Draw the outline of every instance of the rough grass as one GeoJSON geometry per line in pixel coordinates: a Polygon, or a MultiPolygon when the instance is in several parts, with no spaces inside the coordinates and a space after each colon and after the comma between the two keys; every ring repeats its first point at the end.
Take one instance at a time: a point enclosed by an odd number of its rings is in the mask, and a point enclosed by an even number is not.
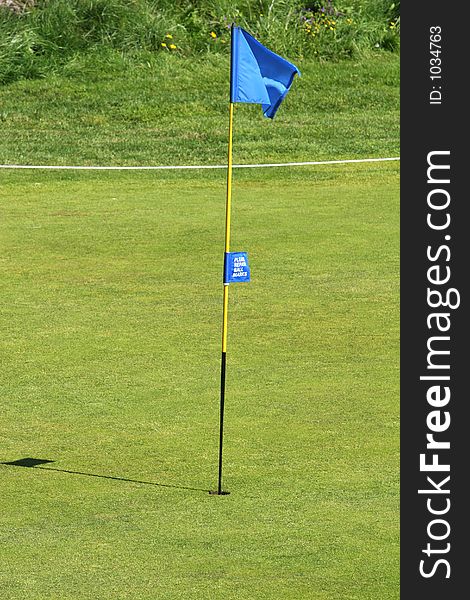
{"type": "Polygon", "coordinates": [[[346,0],[334,5],[330,2],[306,2],[299,0],[264,0],[252,1],[203,0],[199,2],[181,2],[142,0],[43,0],[36,2],[36,7],[17,14],[0,6],[0,84],[27,78],[40,78],[55,72],[60,72],[76,61],[77,56],[105,54],[111,50],[139,63],[143,53],[151,53],[154,58],[169,53],[193,57],[202,54],[227,54],[230,43],[230,26],[233,22],[246,28],[275,51],[296,60],[306,57],[323,59],[358,58],[372,51],[393,51],[399,48],[399,21],[396,14],[396,4],[388,0],[346,0]]]}

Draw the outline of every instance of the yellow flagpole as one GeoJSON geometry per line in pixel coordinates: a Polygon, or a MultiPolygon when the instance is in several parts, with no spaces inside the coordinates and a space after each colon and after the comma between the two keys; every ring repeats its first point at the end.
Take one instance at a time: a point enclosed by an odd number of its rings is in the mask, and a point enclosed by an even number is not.
{"type": "MultiPolygon", "coordinates": [[[[224,424],[224,410],[225,392],[226,370],[227,337],[228,329],[228,298],[229,286],[224,277],[223,292],[223,314],[222,337],[221,374],[220,403],[219,453],[218,478],[217,495],[225,495],[230,493],[222,490],[223,428],[224,424]]],[[[225,271],[225,263],[227,254],[230,250],[231,215],[232,181],[233,166],[232,159],[233,121],[234,103],[230,101],[229,110],[229,129],[228,152],[227,186],[226,199],[225,236],[224,273],[225,271]]]]}
{"type": "MultiPolygon", "coordinates": [[[[226,209],[225,232],[225,253],[230,252],[231,215],[232,183],[233,166],[232,157],[233,131],[233,121],[234,103],[230,102],[229,115],[229,130],[228,153],[227,189],[226,196],[226,209]]],[[[226,352],[227,348],[228,313],[228,283],[224,283],[223,319],[222,344],[222,352],[226,352]]]]}

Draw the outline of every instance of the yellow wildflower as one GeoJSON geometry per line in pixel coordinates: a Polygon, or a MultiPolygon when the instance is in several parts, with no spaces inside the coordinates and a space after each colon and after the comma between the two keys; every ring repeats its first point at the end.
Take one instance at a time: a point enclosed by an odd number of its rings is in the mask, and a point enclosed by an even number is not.
{"type": "Polygon", "coordinates": [[[176,45],[174,44],[170,44],[169,48],[172,50],[176,49],[176,45]]]}
{"type": "Polygon", "coordinates": [[[212,32],[211,30],[210,35],[214,40],[217,36],[216,33],[213,31],[212,32]]]}
{"type": "Polygon", "coordinates": [[[167,34],[166,33],[165,38],[169,39],[173,39],[173,36],[171,34],[167,34]]]}
{"type": "Polygon", "coordinates": [[[167,47],[167,44],[164,42],[163,43],[162,41],[161,46],[165,48],[167,47]]]}

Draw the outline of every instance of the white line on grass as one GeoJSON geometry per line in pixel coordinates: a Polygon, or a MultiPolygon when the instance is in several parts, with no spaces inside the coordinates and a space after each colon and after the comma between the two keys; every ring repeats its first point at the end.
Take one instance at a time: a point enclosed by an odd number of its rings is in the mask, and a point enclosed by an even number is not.
{"type": "MultiPolygon", "coordinates": [[[[226,169],[228,165],[184,165],[162,166],[76,166],[54,165],[6,165],[0,165],[0,169],[33,169],[56,170],[179,170],[212,169],[226,169]]],[[[393,157],[389,158],[377,158],[355,159],[320,161],[278,163],[254,164],[243,164],[233,165],[233,168],[255,168],[278,167],[300,166],[359,163],[393,161],[399,161],[401,157],[393,157]]]]}

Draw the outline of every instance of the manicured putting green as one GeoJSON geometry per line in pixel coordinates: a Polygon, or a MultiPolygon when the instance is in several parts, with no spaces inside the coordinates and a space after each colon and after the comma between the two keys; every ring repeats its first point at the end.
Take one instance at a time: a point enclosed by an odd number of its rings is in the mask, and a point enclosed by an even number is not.
{"type": "Polygon", "coordinates": [[[3,172],[0,196],[2,363],[1,457],[2,465],[1,591],[2,599],[176,599],[391,600],[397,598],[399,565],[398,393],[398,163],[236,172],[234,183],[232,249],[249,251],[253,283],[230,286],[230,297],[224,482],[231,495],[215,498],[207,493],[216,484],[225,173],[77,173],[3,172]]]}

